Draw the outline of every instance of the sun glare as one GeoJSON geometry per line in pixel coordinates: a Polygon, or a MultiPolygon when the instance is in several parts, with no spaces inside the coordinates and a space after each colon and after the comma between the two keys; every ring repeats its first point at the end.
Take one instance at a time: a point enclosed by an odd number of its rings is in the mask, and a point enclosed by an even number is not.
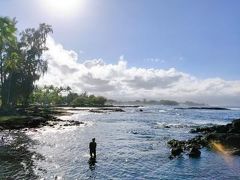
{"type": "Polygon", "coordinates": [[[69,16],[74,15],[79,12],[83,10],[83,8],[84,0],[44,0],[43,2],[46,9],[51,13],[57,16],[69,16]]]}

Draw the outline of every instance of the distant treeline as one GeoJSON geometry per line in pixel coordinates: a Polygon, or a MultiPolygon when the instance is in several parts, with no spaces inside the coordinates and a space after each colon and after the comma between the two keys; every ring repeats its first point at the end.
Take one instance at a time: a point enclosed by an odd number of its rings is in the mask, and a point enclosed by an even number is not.
{"type": "Polygon", "coordinates": [[[160,101],[154,100],[148,100],[144,99],[144,100],[127,101],[122,101],[108,100],[108,103],[115,104],[122,104],[139,105],[162,105],[175,106],[179,105],[194,106],[206,106],[206,104],[193,102],[189,101],[184,102],[180,102],[172,100],[158,100],[160,101]]]}
{"type": "Polygon", "coordinates": [[[104,106],[107,100],[106,98],[101,96],[89,95],[85,92],[81,94],[76,93],[71,91],[73,90],[69,87],[64,88],[62,87],[55,87],[51,85],[52,86],[36,87],[35,88],[31,96],[31,104],[35,105],[48,106],[65,106],[86,107],[97,107],[104,106]]]}

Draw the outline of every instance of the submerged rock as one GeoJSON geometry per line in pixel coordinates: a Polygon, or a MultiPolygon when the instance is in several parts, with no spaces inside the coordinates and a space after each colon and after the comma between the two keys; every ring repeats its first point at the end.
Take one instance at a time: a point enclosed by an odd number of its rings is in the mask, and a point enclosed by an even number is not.
{"type": "Polygon", "coordinates": [[[194,147],[192,147],[189,153],[189,157],[197,158],[200,157],[201,153],[202,152],[198,149],[200,148],[194,147]]]}

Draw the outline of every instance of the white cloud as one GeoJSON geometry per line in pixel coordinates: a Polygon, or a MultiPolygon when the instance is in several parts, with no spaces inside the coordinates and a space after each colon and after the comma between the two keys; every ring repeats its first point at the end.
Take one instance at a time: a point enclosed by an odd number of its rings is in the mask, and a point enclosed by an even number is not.
{"type": "Polygon", "coordinates": [[[83,62],[78,62],[78,54],[71,50],[64,49],[63,46],[57,43],[50,37],[47,39],[47,45],[50,50],[43,55],[48,59],[48,72],[39,80],[38,84],[43,85],[70,86],[74,90],[80,93],[85,91],[110,98],[120,100],[131,100],[147,98],[148,99],[170,99],[182,101],[189,100],[213,104],[240,104],[240,80],[236,81],[228,81],[218,78],[199,79],[189,74],[178,71],[174,68],[166,70],[162,69],[151,69],[132,67],[127,67],[127,62],[122,55],[117,64],[106,64],[103,59],[98,59],[86,60],[83,62]]]}

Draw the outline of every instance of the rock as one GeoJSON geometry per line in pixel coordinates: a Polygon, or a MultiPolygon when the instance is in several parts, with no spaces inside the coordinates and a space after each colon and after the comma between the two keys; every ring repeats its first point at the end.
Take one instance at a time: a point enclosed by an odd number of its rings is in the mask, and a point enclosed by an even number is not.
{"type": "Polygon", "coordinates": [[[234,128],[229,128],[228,132],[226,133],[239,134],[240,134],[240,129],[235,128],[233,127],[234,128]]]}
{"type": "Polygon", "coordinates": [[[168,140],[168,145],[169,143],[170,147],[175,148],[183,145],[184,143],[184,142],[173,139],[169,141],[168,140]]]}
{"type": "Polygon", "coordinates": [[[236,149],[238,150],[233,150],[232,155],[240,155],[240,149],[236,149]]]}
{"type": "Polygon", "coordinates": [[[171,155],[175,157],[175,156],[179,156],[183,151],[181,147],[176,147],[178,148],[172,148],[171,151],[171,155]]]}
{"type": "Polygon", "coordinates": [[[164,128],[170,128],[170,126],[166,125],[165,124],[164,128]]]}
{"type": "Polygon", "coordinates": [[[5,129],[4,128],[4,127],[0,126],[0,131],[5,129]]]}
{"type": "Polygon", "coordinates": [[[119,108],[99,108],[99,110],[105,111],[118,112],[125,112],[123,109],[119,108]]]}
{"type": "Polygon", "coordinates": [[[26,126],[27,124],[27,127],[33,128],[37,127],[42,123],[47,121],[45,118],[41,117],[29,117],[29,121],[28,119],[26,126]]]}
{"type": "Polygon", "coordinates": [[[229,129],[229,127],[224,125],[218,125],[220,126],[215,126],[214,129],[216,133],[227,133],[229,129]]]}
{"type": "Polygon", "coordinates": [[[240,151],[240,134],[234,134],[227,136],[225,140],[223,141],[225,145],[229,146],[227,147],[238,148],[240,151]]]}
{"type": "Polygon", "coordinates": [[[214,127],[198,127],[195,129],[191,129],[190,132],[193,133],[203,133],[204,134],[212,132],[215,130],[214,127]]]}
{"type": "Polygon", "coordinates": [[[205,137],[206,141],[209,142],[216,141],[220,141],[220,142],[224,141],[227,136],[227,133],[209,133],[211,134],[207,134],[205,137]]]}
{"type": "Polygon", "coordinates": [[[202,152],[198,149],[200,148],[194,147],[192,147],[189,154],[189,157],[191,157],[195,158],[200,157],[201,153],[202,152]]]}
{"type": "Polygon", "coordinates": [[[63,125],[66,126],[79,126],[80,124],[84,124],[84,123],[80,121],[68,120],[66,121],[69,122],[63,125]]]}
{"type": "Polygon", "coordinates": [[[89,111],[89,112],[96,113],[105,113],[101,110],[96,110],[92,109],[90,110],[89,111]]]}
{"type": "Polygon", "coordinates": [[[85,124],[82,122],[78,121],[74,121],[73,125],[75,125],[79,126],[81,124],[85,124]]]}
{"type": "Polygon", "coordinates": [[[235,130],[236,129],[240,130],[240,119],[235,119],[237,120],[233,120],[232,122],[232,126],[235,130]]]}
{"type": "Polygon", "coordinates": [[[191,139],[186,142],[185,149],[189,149],[195,147],[199,149],[207,144],[206,143],[206,142],[204,138],[202,138],[204,137],[200,135],[198,136],[197,136],[191,139]]]}
{"type": "Polygon", "coordinates": [[[173,147],[173,153],[176,153],[178,148],[180,148],[184,150],[190,150],[189,156],[192,157],[199,157],[201,153],[200,148],[205,147],[212,147],[212,143],[215,142],[219,143],[226,147],[231,154],[240,155],[240,119],[237,119],[232,121],[233,122],[226,125],[217,125],[210,127],[199,127],[190,131],[192,133],[199,133],[203,134],[195,137],[186,141],[179,141],[174,139],[168,142],[168,143],[172,149],[173,147]]]}

